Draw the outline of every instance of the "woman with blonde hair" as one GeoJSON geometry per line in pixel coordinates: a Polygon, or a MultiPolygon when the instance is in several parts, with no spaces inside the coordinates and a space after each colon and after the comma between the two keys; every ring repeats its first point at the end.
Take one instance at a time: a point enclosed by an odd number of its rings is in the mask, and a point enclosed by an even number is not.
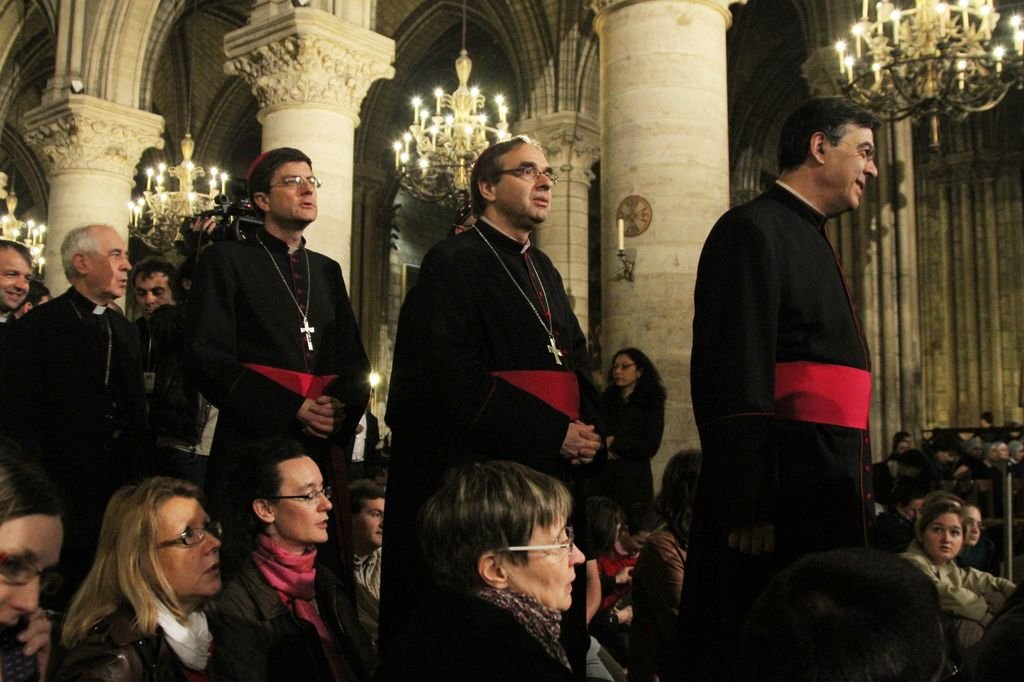
{"type": "Polygon", "coordinates": [[[119,489],[109,502],[103,520],[95,562],[68,609],[62,642],[69,650],[55,680],[123,680],[127,682],[176,681],[195,682],[212,679],[206,670],[212,643],[204,611],[207,601],[220,591],[220,525],[210,521],[203,508],[201,491],[193,484],[167,477],[157,477],[119,489]]]}

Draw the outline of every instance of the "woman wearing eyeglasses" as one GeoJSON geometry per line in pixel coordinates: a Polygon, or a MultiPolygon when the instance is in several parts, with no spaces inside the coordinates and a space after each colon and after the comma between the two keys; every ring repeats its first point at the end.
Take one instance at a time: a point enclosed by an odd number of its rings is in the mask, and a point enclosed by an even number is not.
{"type": "Polygon", "coordinates": [[[167,477],[157,477],[119,489],[109,502],[104,515],[95,561],[86,579],[71,601],[64,628],[63,643],[69,650],[56,675],[56,680],[113,680],[129,682],[197,682],[217,680],[207,669],[213,645],[205,613],[209,600],[221,590],[219,524],[213,523],[203,509],[201,493],[193,484],[167,477]]]}
{"type": "Polygon", "coordinates": [[[327,542],[331,492],[315,462],[293,441],[278,439],[255,442],[238,452],[240,462],[224,491],[226,585],[210,617],[218,646],[213,669],[228,679],[250,682],[298,680],[302,682],[367,680],[373,665],[371,645],[338,578],[317,561],[317,545],[327,542]]]}
{"type": "Polygon", "coordinates": [[[608,385],[601,397],[601,409],[605,424],[608,462],[600,477],[594,480],[590,493],[612,498],[624,509],[636,503],[651,504],[653,500],[653,479],[650,462],[660,448],[664,427],[664,409],[666,394],[658,372],[649,358],[637,348],[625,348],[616,352],[608,373],[608,385]]]}
{"type": "Polygon", "coordinates": [[[572,504],[568,490],[559,481],[515,462],[495,461],[468,465],[452,470],[420,512],[420,541],[436,586],[401,635],[383,654],[377,679],[381,682],[480,680],[491,682],[555,682],[575,679],[559,638],[562,612],[569,608],[575,569],[585,558],[573,543],[572,529],[566,526],[572,504]]]}
{"type": "Polygon", "coordinates": [[[0,680],[6,682],[44,679],[51,650],[51,626],[43,610],[39,608],[40,593],[50,594],[60,586],[60,577],[53,570],[58,561],[63,536],[60,505],[55,488],[39,470],[20,459],[13,443],[0,442],[0,662],[0,680]]]}

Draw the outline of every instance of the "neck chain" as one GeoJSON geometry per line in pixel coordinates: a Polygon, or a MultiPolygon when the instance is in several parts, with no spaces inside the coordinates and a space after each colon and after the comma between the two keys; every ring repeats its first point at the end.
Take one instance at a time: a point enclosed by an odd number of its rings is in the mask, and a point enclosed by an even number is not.
{"type": "MultiPolygon", "coordinates": [[[[111,313],[107,309],[102,316],[106,325],[107,337],[106,361],[104,373],[104,386],[110,386],[110,379],[112,360],[112,327],[109,320],[106,316],[111,313]]],[[[79,320],[84,322],[84,317],[78,307],[70,297],[68,301],[79,320]]]]}
{"type": "Polygon", "coordinates": [[[299,329],[300,334],[305,336],[307,348],[310,352],[314,350],[312,339],[312,334],[315,332],[315,328],[309,325],[307,315],[310,305],[310,299],[312,284],[312,280],[307,250],[303,249],[307,273],[306,303],[305,308],[301,306],[292,289],[280,268],[276,262],[273,255],[264,243],[261,238],[257,237],[257,240],[267,254],[298,311],[304,324],[299,329]]]}
{"type": "Polygon", "coordinates": [[[473,228],[495,256],[507,275],[535,315],[549,339],[549,344],[546,348],[547,352],[551,353],[557,365],[563,365],[561,358],[563,354],[556,345],[553,333],[553,321],[551,317],[551,310],[543,283],[538,272],[537,279],[545,309],[548,313],[548,321],[546,325],[543,319],[536,307],[510,271],[494,247],[479,229],[474,224],[473,228]]]}

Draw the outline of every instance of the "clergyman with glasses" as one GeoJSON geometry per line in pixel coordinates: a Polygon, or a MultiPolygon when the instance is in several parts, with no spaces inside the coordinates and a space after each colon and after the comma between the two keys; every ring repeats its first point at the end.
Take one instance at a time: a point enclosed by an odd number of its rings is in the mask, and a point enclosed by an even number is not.
{"type": "MultiPolygon", "coordinates": [[[[396,348],[393,375],[418,378],[389,395],[387,419],[393,433],[387,500],[389,527],[381,597],[380,651],[385,658],[388,646],[431,583],[428,571],[415,540],[415,517],[450,468],[468,461],[512,460],[557,478],[579,493],[601,447],[597,394],[589,380],[587,344],[561,278],[550,259],[533,244],[533,235],[550,214],[557,178],[538,143],[522,136],[488,147],[474,164],[470,182],[475,223],[471,229],[436,244],[425,256],[417,283],[416,310],[403,311],[397,337],[415,349],[396,348]]],[[[585,582],[582,576],[573,590],[573,605],[563,631],[574,666],[583,659],[588,641],[583,635],[585,582]]],[[[587,527],[579,515],[585,505],[578,499],[572,526],[587,527]]]]}
{"type": "Polygon", "coordinates": [[[867,426],[871,384],[869,353],[850,289],[828,235],[828,220],[858,208],[878,170],[874,163],[876,116],[845,98],[825,97],[808,100],[784,121],[780,138],[778,179],[759,197],[724,214],[713,227],[701,252],[695,285],[692,353],[690,366],[692,403],[703,454],[679,613],[684,647],[677,659],[687,667],[668,680],[730,680],[744,614],[773,575],[806,553],[868,544],[873,513],[867,426]]]}
{"type": "MultiPolygon", "coordinates": [[[[209,458],[205,487],[214,500],[242,445],[260,438],[283,437],[298,440],[319,465],[336,491],[346,489],[344,450],[365,408],[369,393],[369,365],[352,310],[340,264],[305,247],[304,232],[317,217],[317,200],[321,182],[313,173],[311,158],[295,148],[278,148],[259,155],[250,166],[247,177],[250,200],[265,223],[246,240],[218,242],[205,251],[198,264],[186,315],[186,372],[198,390],[220,411],[209,458]]],[[[336,501],[334,547],[347,545],[351,532],[346,502],[336,501]]],[[[351,565],[351,551],[328,550],[322,558],[335,568],[351,565]]]]}

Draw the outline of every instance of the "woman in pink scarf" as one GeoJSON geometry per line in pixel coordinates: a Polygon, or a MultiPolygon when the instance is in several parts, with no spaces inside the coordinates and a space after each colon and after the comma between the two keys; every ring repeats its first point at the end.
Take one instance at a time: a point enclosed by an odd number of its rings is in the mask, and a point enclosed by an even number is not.
{"type": "Polygon", "coordinates": [[[315,462],[294,442],[276,439],[254,443],[238,456],[243,465],[229,479],[222,498],[225,531],[224,560],[226,585],[211,614],[211,627],[217,642],[216,670],[227,678],[254,682],[284,680],[359,682],[368,679],[372,664],[369,642],[337,577],[317,561],[317,545],[327,542],[331,492],[315,462]]]}

